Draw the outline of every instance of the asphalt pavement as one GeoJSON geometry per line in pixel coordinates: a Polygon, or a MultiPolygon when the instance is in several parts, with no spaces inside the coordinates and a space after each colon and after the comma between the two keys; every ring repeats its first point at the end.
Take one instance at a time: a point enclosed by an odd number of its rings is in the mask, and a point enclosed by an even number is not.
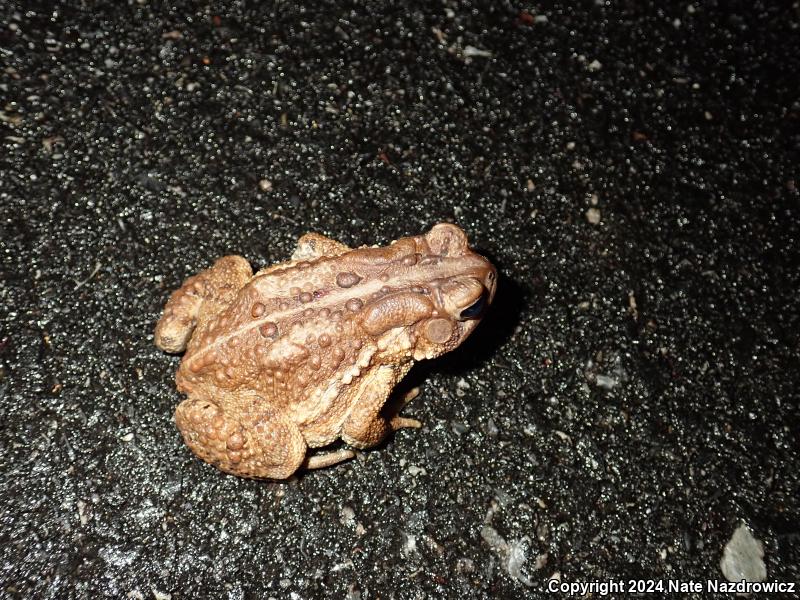
{"type": "MultiPolygon", "coordinates": [[[[731,538],[742,540],[748,571],[772,583],[800,581],[800,457],[798,264],[800,12],[793,2],[324,2],[0,2],[0,596],[5,598],[294,599],[552,598],[551,583],[727,580],[720,563],[731,538]],[[409,383],[423,388],[404,413],[424,422],[348,463],[278,483],[239,479],[219,472],[190,454],[174,425],[176,358],[154,348],[153,330],[167,296],[184,280],[226,253],[242,254],[257,268],[287,259],[299,235],[314,230],[351,245],[384,243],[443,221],[458,223],[502,273],[495,303],[474,335],[455,352],[412,370],[409,383]]],[[[728,597],[702,586],[682,597],[728,597]]]]}

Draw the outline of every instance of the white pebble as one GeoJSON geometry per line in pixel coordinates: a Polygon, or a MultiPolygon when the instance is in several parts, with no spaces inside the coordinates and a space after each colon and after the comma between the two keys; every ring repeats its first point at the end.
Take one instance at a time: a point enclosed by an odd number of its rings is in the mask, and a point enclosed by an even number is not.
{"type": "Polygon", "coordinates": [[[723,574],[729,582],[737,582],[743,579],[749,582],[756,582],[763,581],[768,577],[763,559],[764,555],[763,544],[753,536],[746,524],[742,523],[735,531],[724,549],[720,565],[723,574]]]}

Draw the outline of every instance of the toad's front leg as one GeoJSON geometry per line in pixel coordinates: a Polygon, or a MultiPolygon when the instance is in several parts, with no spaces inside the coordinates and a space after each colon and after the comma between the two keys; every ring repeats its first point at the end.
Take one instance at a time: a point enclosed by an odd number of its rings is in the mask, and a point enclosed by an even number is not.
{"type": "Polygon", "coordinates": [[[377,445],[392,431],[402,428],[412,427],[417,428],[422,425],[419,421],[394,415],[385,415],[381,413],[390,394],[395,386],[411,366],[396,367],[391,365],[385,365],[373,370],[367,374],[360,390],[358,398],[344,423],[342,434],[342,439],[348,444],[357,448],[368,448],[377,445]]]}

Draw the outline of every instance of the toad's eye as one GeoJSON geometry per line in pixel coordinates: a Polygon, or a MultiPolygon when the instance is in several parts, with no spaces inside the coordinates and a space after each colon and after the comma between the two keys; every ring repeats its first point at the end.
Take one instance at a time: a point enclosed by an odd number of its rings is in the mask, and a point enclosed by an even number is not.
{"type": "Polygon", "coordinates": [[[479,298],[470,306],[462,310],[459,316],[460,320],[474,319],[480,316],[486,306],[487,300],[487,293],[485,289],[479,298]]]}

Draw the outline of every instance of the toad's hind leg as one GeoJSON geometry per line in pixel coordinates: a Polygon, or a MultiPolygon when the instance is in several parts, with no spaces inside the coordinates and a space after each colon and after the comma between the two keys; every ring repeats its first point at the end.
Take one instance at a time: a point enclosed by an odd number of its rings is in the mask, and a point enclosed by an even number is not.
{"type": "Polygon", "coordinates": [[[189,339],[199,319],[211,316],[229,304],[237,293],[252,277],[252,270],[248,262],[243,257],[231,255],[218,259],[213,266],[186,280],[181,287],[172,294],[167,303],[155,331],[155,342],[158,347],[167,352],[181,352],[185,350],[189,339]]]}
{"type": "Polygon", "coordinates": [[[305,441],[296,425],[278,411],[265,404],[262,399],[255,396],[249,404],[253,407],[234,414],[226,411],[213,401],[191,397],[179,404],[175,414],[175,421],[189,447],[197,456],[224,471],[242,477],[274,479],[284,479],[289,477],[303,464],[307,449],[305,441]]]}

